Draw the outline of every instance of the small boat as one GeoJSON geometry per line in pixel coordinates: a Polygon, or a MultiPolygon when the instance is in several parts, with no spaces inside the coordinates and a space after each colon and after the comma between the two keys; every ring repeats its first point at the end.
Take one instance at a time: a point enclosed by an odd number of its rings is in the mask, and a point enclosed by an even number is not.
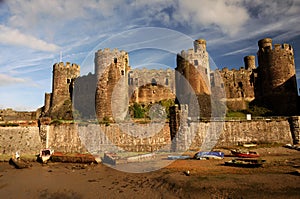
{"type": "Polygon", "coordinates": [[[9,161],[9,164],[14,166],[15,168],[20,169],[29,168],[31,165],[27,162],[18,158],[19,159],[13,158],[12,157],[9,161]]]}
{"type": "Polygon", "coordinates": [[[47,148],[45,149],[41,149],[40,151],[39,158],[42,162],[43,163],[47,163],[47,162],[50,158],[54,152],[54,150],[47,148]]]}
{"type": "Polygon", "coordinates": [[[29,167],[33,165],[29,164],[29,162],[24,160],[20,158],[20,153],[18,151],[15,153],[16,154],[11,157],[13,158],[10,158],[9,163],[11,165],[18,169],[28,168],[29,167]]]}
{"type": "Polygon", "coordinates": [[[261,167],[265,161],[266,160],[256,159],[250,159],[240,158],[236,158],[238,159],[233,159],[224,163],[226,164],[224,165],[229,166],[239,167],[250,168],[254,168],[261,167]]]}
{"type": "Polygon", "coordinates": [[[51,161],[54,162],[71,163],[86,163],[84,164],[96,163],[95,157],[91,154],[85,154],[77,153],[71,154],[59,152],[54,152],[51,156],[51,161]]]}
{"type": "Polygon", "coordinates": [[[256,158],[261,156],[256,152],[254,151],[247,151],[235,150],[231,150],[231,153],[235,156],[245,158],[256,158]]]}
{"type": "Polygon", "coordinates": [[[189,159],[192,157],[185,155],[169,155],[168,158],[168,160],[182,160],[189,159]]]}
{"type": "Polygon", "coordinates": [[[204,159],[223,159],[224,157],[224,153],[222,152],[212,151],[208,151],[210,152],[198,152],[194,155],[194,159],[199,159],[197,160],[201,159],[199,160],[204,159]]]}

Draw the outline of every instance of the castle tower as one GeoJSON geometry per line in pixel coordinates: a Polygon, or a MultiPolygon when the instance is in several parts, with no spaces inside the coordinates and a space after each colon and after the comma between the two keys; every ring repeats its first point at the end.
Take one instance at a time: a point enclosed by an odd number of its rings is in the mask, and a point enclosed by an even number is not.
{"type": "Polygon", "coordinates": [[[46,113],[50,110],[51,100],[51,93],[45,93],[44,106],[44,110],[42,110],[46,113]]]}
{"type": "Polygon", "coordinates": [[[255,56],[251,55],[247,56],[245,56],[244,59],[245,69],[248,70],[252,70],[256,68],[255,63],[255,56]]]}
{"type": "Polygon", "coordinates": [[[256,83],[255,88],[255,96],[258,101],[262,104],[268,107],[276,113],[274,114],[283,115],[292,115],[297,113],[297,97],[298,99],[296,80],[295,70],[294,55],[293,50],[291,45],[287,44],[279,45],[281,44],[275,44],[273,49],[272,46],[272,39],[268,38],[264,38],[258,42],[259,49],[257,53],[258,59],[258,71],[256,83]]]}
{"type": "Polygon", "coordinates": [[[67,100],[71,100],[73,85],[76,78],[80,76],[80,68],[78,65],[74,64],[71,65],[68,61],[65,66],[63,62],[61,62],[59,63],[54,64],[53,69],[53,76],[52,97],[52,107],[57,105],[67,100]]]}
{"type": "MultiPolygon", "coordinates": [[[[68,61],[65,65],[62,61],[53,65],[53,78],[52,93],[50,107],[50,113],[51,117],[59,119],[59,118],[66,119],[71,119],[73,115],[68,116],[64,116],[66,112],[70,112],[71,115],[72,113],[72,102],[71,104],[72,99],[74,84],[75,79],[80,76],[80,68],[77,64],[73,64],[71,65],[68,61]]],[[[48,109],[48,105],[45,107],[48,109]]]]}
{"type": "MultiPolygon", "coordinates": [[[[198,97],[198,101],[199,105],[202,104],[200,107],[202,109],[201,114],[206,116],[210,115],[209,111],[208,98],[211,93],[210,86],[210,75],[209,58],[208,54],[206,50],[206,41],[202,39],[194,40],[194,49],[190,49],[186,51],[182,51],[181,53],[177,55],[177,64],[175,76],[176,82],[176,97],[180,100],[182,104],[189,104],[191,100],[190,98],[193,93],[198,97]]],[[[190,110],[190,114],[194,115],[198,115],[200,113],[192,113],[190,110]]],[[[190,107],[192,111],[194,109],[190,107]]]]}
{"type": "Polygon", "coordinates": [[[95,54],[95,73],[97,77],[96,100],[96,113],[99,120],[108,119],[113,120],[123,120],[127,114],[128,104],[128,82],[129,60],[128,53],[124,51],[120,51],[116,49],[112,50],[108,49],[104,49],[104,51],[98,50],[95,54]]]}
{"type": "Polygon", "coordinates": [[[199,40],[195,40],[194,43],[194,51],[197,52],[201,52],[205,53],[206,51],[206,40],[202,39],[197,39],[199,40]]]}

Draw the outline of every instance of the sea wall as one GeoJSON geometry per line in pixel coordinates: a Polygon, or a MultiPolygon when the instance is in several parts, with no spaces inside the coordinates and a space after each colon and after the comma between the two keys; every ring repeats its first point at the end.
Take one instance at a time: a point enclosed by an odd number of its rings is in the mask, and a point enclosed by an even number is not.
{"type": "MultiPolygon", "coordinates": [[[[245,143],[272,144],[283,144],[292,143],[293,139],[288,119],[259,119],[261,120],[225,121],[199,122],[193,122],[187,123],[187,127],[183,128],[179,128],[178,134],[175,138],[176,142],[173,145],[173,151],[194,150],[209,150],[216,146],[217,148],[224,147],[230,147],[245,143]]],[[[185,126],[185,123],[180,126],[185,126]]]]}
{"type": "Polygon", "coordinates": [[[82,124],[70,123],[33,126],[0,127],[0,154],[11,154],[17,151],[29,154],[37,154],[41,148],[50,147],[56,151],[67,152],[73,153],[78,152],[83,153],[88,151],[94,154],[107,151],[114,152],[124,151],[137,152],[151,152],[175,150],[177,151],[190,150],[208,150],[214,147],[231,147],[243,143],[254,142],[268,144],[281,143],[279,144],[293,143],[293,137],[299,139],[299,121],[299,117],[294,117],[293,122],[287,118],[277,118],[253,120],[213,121],[206,121],[194,122],[181,120],[182,123],[179,126],[175,134],[170,133],[169,123],[157,123],[141,124],[131,123],[102,125],[96,124],[82,124]]]}
{"type": "Polygon", "coordinates": [[[40,137],[39,131],[39,127],[35,126],[29,126],[27,127],[0,127],[0,154],[8,154],[10,155],[15,152],[18,151],[22,154],[38,154],[42,146],[42,143],[40,137]]]}
{"type": "Polygon", "coordinates": [[[171,141],[169,127],[168,123],[156,123],[142,124],[128,123],[119,124],[101,125],[95,124],[79,125],[79,135],[82,141],[85,145],[88,150],[92,153],[98,153],[106,151],[115,152],[121,151],[142,152],[148,151],[149,152],[161,150],[169,150],[171,141]]]}

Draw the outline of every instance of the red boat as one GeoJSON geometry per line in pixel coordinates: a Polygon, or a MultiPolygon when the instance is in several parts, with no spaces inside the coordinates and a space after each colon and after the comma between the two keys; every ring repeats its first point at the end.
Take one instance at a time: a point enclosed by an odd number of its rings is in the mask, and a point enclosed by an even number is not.
{"type": "Polygon", "coordinates": [[[246,152],[238,150],[231,150],[231,152],[234,156],[244,158],[256,158],[260,156],[257,152],[253,151],[246,151],[246,152]]]}

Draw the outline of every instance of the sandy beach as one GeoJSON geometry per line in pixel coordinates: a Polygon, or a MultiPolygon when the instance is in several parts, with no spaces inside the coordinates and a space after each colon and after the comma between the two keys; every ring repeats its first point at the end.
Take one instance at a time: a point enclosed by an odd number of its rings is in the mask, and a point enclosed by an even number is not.
{"type": "Polygon", "coordinates": [[[128,173],[120,171],[103,164],[95,164],[89,165],[85,164],[55,163],[41,164],[36,162],[32,162],[32,167],[25,169],[16,169],[6,162],[0,162],[0,198],[44,198],[48,199],[61,198],[174,198],[299,198],[300,192],[300,177],[294,172],[300,164],[300,153],[299,151],[282,147],[265,147],[256,149],[267,162],[260,168],[243,168],[224,166],[225,161],[232,159],[232,157],[226,157],[222,160],[178,160],[166,167],[156,171],[144,173],[128,173]],[[191,172],[189,176],[185,174],[187,170],[191,172]]]}

